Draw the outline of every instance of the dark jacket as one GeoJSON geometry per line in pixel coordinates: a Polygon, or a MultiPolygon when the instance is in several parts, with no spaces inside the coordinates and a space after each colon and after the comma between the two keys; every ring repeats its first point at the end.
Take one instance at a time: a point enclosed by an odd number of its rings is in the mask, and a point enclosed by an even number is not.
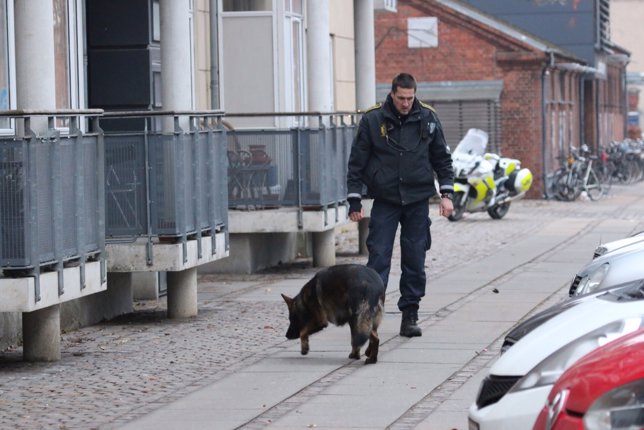
{"type": "Polygon", "coordinates": [[[438,181],[441,192],[453,192],[453,173],[451,153],[446,143],[438,116],[431,107],[415,99],[411,110],[405,121],[401,122],[390,95],[385,103],[376,105],[365,113],[360,121],[349,159],[347,180],[348,198],[361,197],[363,184],[367,186],[369,197],[386,201],[390,203],[405,205],[427,199],[436,194],[434,171],[438,181]]]}

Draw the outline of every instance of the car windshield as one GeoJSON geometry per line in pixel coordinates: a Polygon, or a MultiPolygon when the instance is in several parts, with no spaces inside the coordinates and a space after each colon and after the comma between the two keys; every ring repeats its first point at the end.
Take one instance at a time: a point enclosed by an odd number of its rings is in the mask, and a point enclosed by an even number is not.
{"type": "Polygon", "coordinates": [[[469,129],[466,134],[454,150],[454,154],[459,155],[461,154],[476,155],[482,156],[485,152],[488,141],[488,136],[485,131],[477,129],[469,129]]]}

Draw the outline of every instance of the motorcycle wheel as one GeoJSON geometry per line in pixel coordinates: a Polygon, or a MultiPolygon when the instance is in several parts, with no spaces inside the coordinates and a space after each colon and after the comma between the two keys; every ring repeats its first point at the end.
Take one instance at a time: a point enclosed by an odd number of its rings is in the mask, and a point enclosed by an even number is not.
{"type": "Polygon", "coordinates": [[[463,200],[463,192],[458,192],[454,194],[453,204],[454,208],[452,214],[448,218],[448,220],[454,222],[462,219],[463,215],[465,211],[465,207],[460,204],[463,200]]]}
{"type": "Polygon", "coordinates": [[[488,209],[487,211],[489,215],[492,219],[500,219],[504,217],[508,212],[510,207],[510,203],[504,203],[506,204],[496,205],[488,209]]]}

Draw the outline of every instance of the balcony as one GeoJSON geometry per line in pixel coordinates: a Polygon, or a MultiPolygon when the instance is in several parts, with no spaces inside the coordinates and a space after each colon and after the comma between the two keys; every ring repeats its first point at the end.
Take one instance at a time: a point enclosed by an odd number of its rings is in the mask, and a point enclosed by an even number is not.
{"type": "Polygon", "coordinates": [[[0,136],[0,261],[2,297],[0,304],[0,312],[29,312],[105,290],[106,286],[104,211],[104,140],[98,128],[98,117],[102,114],[102,110],[86,110],[78,111],[61,110],[57,111],[5,111],[0,114],[15,133],[0,136]]]}
{"type": "Polygon", "coordinates": [[[333,112],[329,113],[253,113],[241,114],[227,113],[223,122],[227,129],[229,230],[231,235],[230,258],[225,263],[199,269],[206,272],[226,271],[248,273],[295,259],[302,251],[297,249],[302,238],[313,237],[305,246],[311,245],[314,266],[327,266],[335,263],[334,238],[334,227],[348,222],[346,198],[346,168],[352,142],[357,126],[357,114],[353,112],[333,112]]]}
{"type": "Polygon", "coordinates": [[[108,272],[180,271],[228,256],[227,229],[228,215],[226,185],[227,160],[225,147],[226,131],[221,125],[221,112],[108,112],[100,120],[104,130],[105,148],[106,237],[108,258],[108,272]]]}

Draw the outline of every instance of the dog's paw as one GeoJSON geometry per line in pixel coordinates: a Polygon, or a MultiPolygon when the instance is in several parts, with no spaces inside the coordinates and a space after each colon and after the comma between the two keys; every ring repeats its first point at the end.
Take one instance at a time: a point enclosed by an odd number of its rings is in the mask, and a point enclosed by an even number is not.
{"type": "Polygon", "coordinates": [[[310,347],[309,346],[309,340],[308,336],[305,336],[300,338],[301,351],[301,355],[307,355],[309,351],[310,347]]]}
{"type": "Polygon", "coordinates": [[[377,358],[375,357],[369,357],[365,360],[365,364],[375,364],[377,362],[377,358]]]}
{"type": "Polygon", "coordinates": [[[357,353],[351,352],[353,353],[350,353],[348,357],[349,359],[353,359],[357,360],[360,359],[360,355],[361,354],[357,353]]]}

